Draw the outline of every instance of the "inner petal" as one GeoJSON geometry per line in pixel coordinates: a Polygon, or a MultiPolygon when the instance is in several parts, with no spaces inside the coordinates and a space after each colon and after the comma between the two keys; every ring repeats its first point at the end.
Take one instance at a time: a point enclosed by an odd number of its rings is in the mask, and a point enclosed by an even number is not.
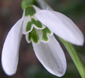
{"type": "Polygon", "coordinates": [[[25,34],[30,33],[28,32],[32,31],[32,27],[33,29],[32,24],[35,24],[35,27],[38,28],[42,28],[42,25],[40,21],[39,23],[39,21],[34,19],[34,14],[35,16],[36,11],[40,10],[40,9],[34,6],[30,5],[31,6],[27,6],[24,11],[23,16],[24,14],[24,19],[22,29],[22,33],[25,34]],[[40,25],[37,25],[38,24],[40,25]],[[37,26],[39,27],[36,27],[37,26]]]}
{"type": "Polygon", "coordinates": [[[49,36],[54,34],[50,31],[51,30],[47,28],[47,27],[42,30],[43,33],[42,38],[42,42],[46,42],[49,41],[49,36]]]}
{"type": "Polygon", "coordinates": [[[54,35],[53,34],[46,26],[44,29],[40,30],[41,29],[35,29],[37,28],[33,27],[32,31],[26,34],[26,40],[29,44],[32,40],[33,43],[37,44],[42,41],[42,42],[47,43],[50,39],[49,35],[50,36],[54,35]]]}
{"type": "Polygon", "coordinates": [[[27,35],[26,36],[26,39],[28,43],[32,41],[35,43],[39,43],[40,41],[44,42],[48,42],[49,40],[49,36],[53,34],[51,31],[38,20],[35,15],[37,10],[38,12],[40,9],[34,6],[27,6],[24,12],[24,16],[23,29],[23,34],[27,35]]]}
{"type": "Polygon", "coordinates": [[[37,28],[42,28],[43,27],[41,22],[32,18],[31,20],[33,25],[34,24],[37,28]]]}
{"type": "Polygon", "coordinates": [[[26,18],[28,15],[33,16],[36,12],[35,8],[32,6],[27,6],[25,10],[25,14],[26,18]]]}
{"type": "Polygon", "coordinates": [[[36,44],[40,42],[42,38],[42,31],[37,29],[33,28],[31,32],[27,34],[26,35],[26,40],[29,44],[31,41],[34,42],[36,44]]]}
{"type": "Polygon", "coordinates": [[[33,30],[32,29],[31,25],[32,27],[32,22],[30,20],[27,24],[26,28],[26,32],[29,31],[33,30]]]}
{"type": "Polygon", "coordinates": [[[30,31],[28,38],[30,42],[31,38],[33,41],[33,42],[38,43],[39,39],[39,37],[38,33],[37,33],[35,28],[34,27],[31,33],[30,31]]]}
{"type": "Polygon", "coordinates": [[[32,31],[33,27],[37,29],[41,29],[40,30],[45,28],[45,26],[43,26],[41,22],[37,20],[36,20],[33,18],[30,19],[32,20],[27,23],[25,31],[28,33],[32,31]]]}

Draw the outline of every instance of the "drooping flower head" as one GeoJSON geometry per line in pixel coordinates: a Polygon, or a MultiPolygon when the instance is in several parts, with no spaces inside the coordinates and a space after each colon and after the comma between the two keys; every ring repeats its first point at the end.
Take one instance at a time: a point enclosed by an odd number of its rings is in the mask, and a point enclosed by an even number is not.
{"type": "Polygon", "coordinates": [[[17,22],[11,29],[8,34],[5,41],[2,52],[2,66],[4,70],[7,75],[12,75],[16,73],[18,61],[19,48],[22,35],[23,33],[25,36],[26,40],[28,43],[32,42],[33,48],[36,56],[43,66],[52,74],[60,77],[63,76],[66,70],[66,59],[63,51],[58,42],[55,38],[53,34],[53,33],[65,40],[73,44],[79,45],[83,45],[84,41],[84,38],[82,33],[78,28],[69,18],[62,14],[58,12],[47,10],[41,10],[37,7],[33,5],[30,5],[25,8],[22,18],[18,21],[17,22]]]}

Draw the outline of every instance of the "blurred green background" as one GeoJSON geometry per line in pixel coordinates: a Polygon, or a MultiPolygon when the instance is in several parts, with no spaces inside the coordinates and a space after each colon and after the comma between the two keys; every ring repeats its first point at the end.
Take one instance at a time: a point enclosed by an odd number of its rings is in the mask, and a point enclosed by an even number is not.
{"type": "MultiPolygon", "coordinates": [[[[23,35],[20,48],[19,57],[19,62],[17,71],[15,75],[11,76],[10,77],[6,75],[2,69],[1,64],[1,60],[0,63],[0,78],[59,78],[57,77],[52,75],[43,68],[43,67],[37,59],[33,51],[32,46],[31,44],[27,44],[26,40],[25,39],[23,35]]],[[[21,18],[23,12],[21,8],[21,1],[23,0],[0,0],[0,56],[1,58],[1,54],[4,41],[8,32],[15,22],[20,18],[21,18]]],[[[60,12],[64,14],[73,20],[77,25],[83,33],[85,36],[85,0],[45,0],[54,10],[60,12]]],[[[81,78],[73,62],[68,53],[62,44],[61,44],[64,50],[66,56],[67,62],[67,70],[64,76],[60,78],[81,78]]],[[[79,54],[79,55],[85,64],[85,45],[81,47],[79,46],[75,46],[76,49],[79,54]]]]}

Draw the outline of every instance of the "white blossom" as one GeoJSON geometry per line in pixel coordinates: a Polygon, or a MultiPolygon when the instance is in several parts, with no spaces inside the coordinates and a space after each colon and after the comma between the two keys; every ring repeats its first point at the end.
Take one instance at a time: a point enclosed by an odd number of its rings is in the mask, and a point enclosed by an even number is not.
{"type": "Polygon", "coordinates": [[[61,47],[56,39],[53,34],[53,33],[65,40],[73,44],[78,45],[83,45],[84,41],[84,38],[82,33],[77,26],[73,23],[71,19],[70,19],[66,16],[65,15],[58,12],[47,10],[41,10],[37,7],[33,5],[26,7],[26,9],[24,11],[22,18],[17,21],[11,29],[8,34],[4,43],[3,49],[2,52],[2,59],[1,57],[2,66],[4,70],[7,75],[12,75],[16,73],[18,63],[19,53],[19,49],[20,43],[22,36],[22,34],[24,34],[27,42],[29,43],[32,42],[33,48],[36,56],[41,63],[47,70],[48,71],[52,74],[60,77],[64,75],[67,67],[66,60],[64,53],[61,47]]]}

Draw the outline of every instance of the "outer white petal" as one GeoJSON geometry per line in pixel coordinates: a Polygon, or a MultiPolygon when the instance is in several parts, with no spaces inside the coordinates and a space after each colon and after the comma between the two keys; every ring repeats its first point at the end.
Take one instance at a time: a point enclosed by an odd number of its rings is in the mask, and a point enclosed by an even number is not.
{"type": "Polygon", "coordinates": [[[50,41],[48,43],[44,43],[42,42],[36,45],[34,43],[33,46],[34,50],[37,57],[42,64],[51,74],[61,77],[63,74],[64,76],[64,74],[66,70],[67,64],[66,66],[66,61],[65,56],[62,49],[61,48],[59,44],[56,39],[52,36],[50,36],[50,41]]]}
{"type": "Polygon", "coordinates": [[[46,10],[40,10],[42,11],[38,11],[35,16],[37,17],[39,21],[40,21],[45,25],[53,32],[57,35],[69,42],[70,42],[77,45],[83,45],[84,41],[84,38],[82,33],[78,28],[71,20],[72,19],[70,19],[64,15],[58,12],[46,10]]]}
{"type": "Polygon", "coordinates": [[[17,69],[18,59],[18,55],[19,47],[22,35],[22,26],[21,28],[22,24],[23,18],[19,20],[11,29],[8,34],[4,43],[4,44],[2,52],[2,59],[1,57],[2,66],[4,70],[7,75],[11,75],[15,74],[15,73],[17,69]]]}

